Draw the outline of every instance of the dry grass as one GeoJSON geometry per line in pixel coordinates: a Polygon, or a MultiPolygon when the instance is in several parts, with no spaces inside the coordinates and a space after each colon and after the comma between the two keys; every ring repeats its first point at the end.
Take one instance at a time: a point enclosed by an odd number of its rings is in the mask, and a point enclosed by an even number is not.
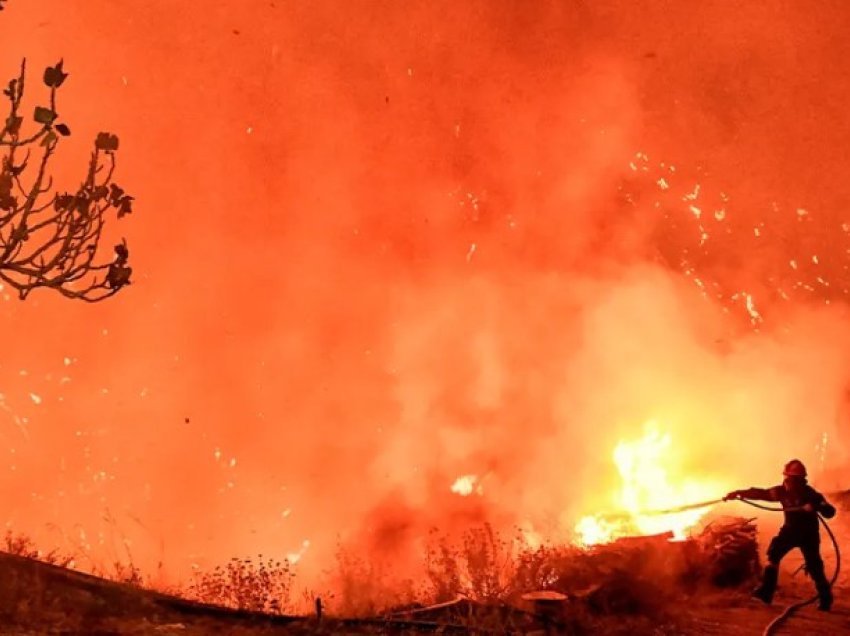
{"type": "Polygon", "coordinates": [[[516,577],[519,561],[523,553],[522,549],[517,550],[518,541],[507,541],[501,538],[488,523],[482,527],[470,529],[463,533],[459,541],[454,541],[433,531],[427,546],[425,557],[425,565],[429,587],[424,590],[428,602],[439,603],[463,597],[486,603],[506,600],[518,592],[516,577]]]}
{"type": "Polygon", "coordinates": [[[427,591],[428,601],[441,602],[461,596],[483,602],[514,602],[523,594],[530,591],[550,590],[573,595],[595,584],[609,580],[633,579],[636,585],[646,587],[648,578],[672,583],[676,568],[658,551],[648,548],[618,551],[588,551],[570,546],[544,545],[533,549],[519,536],[507,541],[486,525],[481,528],[468,530],[457,542],[435,535],[426,555],[426,568],[430,585],[427,591]]]}
{"type": "MultiPolygon", "coordinates": [[[[335,569],[326,584],[334,593],[320,593],[327,615],[339,617],[382,616],[463,598],[475,602],[462,613],[447,613],[438,620],[492,633],[518,628],[529,616],[504,611],[507,606],[535,609],[521,599],[526,592],[546,590],[561,592],[572,599],[560,619],[564,634],[675,633],[668,609],[703,585],[711,585],[710,577],[699,575],[705,556],[694,546],[651,543],[621,549],[583,550],[574,547],[549,545],[531,549],[518,534],[507,539],[486,524],[451,537],[433,530],[423,550],[422,575],[414,579],[400,577],[396,563],[370,560],[351,550],[339,549],[335,569]]],[[[189,585],[173,591],[189,599],[230,608],[276,614],[293,613],[296,578],[288,561],[260,557],[233,559],[226,564],[196,575],[189,585]]],[[[7,534],[5,547],[8,552],[66,567],[74,560],[55,551],[42,554],[26,536],[7,534]]],[[[111,580],[140,587],[152,587],[137,567],[116,562],[110,571],[96,573],[111,580]]],[[[300,606],[305,609],[312,606],[315,595],[305,591],[300,606]]]]}
{"type": "Polygon", "coordinates": [[[75,556],[63,554],[57,549],[47,552],[38,549],[32,539],[26,535],[22,534],[16,534],[11,530],[7,530],[4,538],[3,551],[13,555],[20,556],[37,560],[53,565],[64,567],[73,567],[75,556]]]}
{"type": "Polygon", "coordinates": [[[100,570],[97,568],[93,568],[93,574],[100,576],[109,580],[138,587],[149,587],[143,574],[140,568],[131,562],[127,564],[114,560],[111,570],[100,570]]]}
{"type": "Polygon", "coordinates": [[[339,592],[332,605],[333,614],[342,616],[395,615],[463,598],[473,601],[472,605],[456,605],[439,611],[439,620],[483,632],[522,631],[527,625],[528,615],[504,610],[510,606],[534,612],[534,607],[520,598],[527,592],[546,590],[562,592],[573,599],[558,620],[564,634],[652,633],[656,634],[677,633],[666,628],[673,622],[666,610],[682,593],[678,583],[685,561],[668,562],[662,550],[638,549],[621,552],[590,552],[566,546],[529,547],[520,536],[505,538],[485,524],[452,538],[432,531],[424,553],[424,577],[417,582],[395,578],[391,567],[383,567],[348,551],[340,551],[332,587],[339,592]]]}
{"type": "Polygon", "coordinates": [[[200,573],[188,587],[187,594],[190,598],[205,603],[238,609],[262,612],[273,614],[282,614],[289,608],[293,577],[288,560],[278,561],[258,555],[257,559],[247,558],[234,558],[225,565],[216,567],[210,572],[200,573]]]}
{"type": "Polygon", "coordinates": [[[336,565],[327,584],[330,590],[321,596],[329,612],[337,616],[361,617],[378,615],[390,608],[404,606],[418,606],[422,597],[422,586],[411,579],[398,576],[390,564],[369,560],[349,549],[339,547],[336,556],[336,565]]]}

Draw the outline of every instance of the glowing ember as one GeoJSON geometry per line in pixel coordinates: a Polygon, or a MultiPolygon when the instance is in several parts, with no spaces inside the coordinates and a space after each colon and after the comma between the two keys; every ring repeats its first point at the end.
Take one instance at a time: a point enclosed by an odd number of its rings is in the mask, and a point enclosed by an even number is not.
{"type": "Polygon", "coordinates": [[[465,475],[457,478],[450,488],[451,492],[463,496],[468,496],[474,493],[478,494],[483,494],[483,489],[476,475],[465,475]]]}
{"type": "Polygon", "coordinates": [[[297,564],[302,558],[310,546],[310,541],[305,539],[302,543],[301,547],[298,551],[287,554],[286,558],[289,563],[293,565],[297,564]]]}
{"type": "Polygon", "coordinates": [[[623,536],[655,534],[672,531],[676,540],[684,539],[687,533],[707,512],[707,508],[667,514],[652,513],[715,498],[724,491],[724,485],[711,480],[688,477],[677,460],[670,434],[660,432],[654,421],[646,425],[647,432],[640,440],[630,442],[622,441],[616,446],[613,457],[622,481],[622,487],[615,499],[618,510],[613,514],[584,516],[574,528],[580,544],[587,546],[609,542],[623,536]]]}

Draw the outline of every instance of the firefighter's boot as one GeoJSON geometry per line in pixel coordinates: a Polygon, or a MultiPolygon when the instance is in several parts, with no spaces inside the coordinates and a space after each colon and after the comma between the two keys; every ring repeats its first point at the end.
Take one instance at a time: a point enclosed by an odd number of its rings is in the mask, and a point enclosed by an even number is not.
{"type": "Polygon", "coordinates": [[[826,579],[825,575],[822,572],[820,576],[812,577],[814,578],[819,598],[819,602],[818,609],[822,611],[830,611],[833,601],[833,596],[830,584],[826,579]]]}
{"type": "Polygon", "coordinates": [[[766,604],[771,604],[776,589],[778,578],[778,569],[776,565],[770,564],[765,567],[763,574],[762,584],[752,592],[752,596],[766,604]]]}

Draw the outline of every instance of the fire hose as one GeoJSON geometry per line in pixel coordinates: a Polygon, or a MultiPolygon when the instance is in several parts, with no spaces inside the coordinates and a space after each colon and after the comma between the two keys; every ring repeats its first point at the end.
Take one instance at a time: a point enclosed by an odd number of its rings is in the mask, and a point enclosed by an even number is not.
{"type": "MultiPolygon", "coordinates": [[[[778,616],[769,623],[764,630],[762,636],[769,636],[775,632],[783,622],[789,618],[794,612],[817,601],[820,597],[816,594],[810,598],[790,605],[778,616]]],[[[836,558],[835,570],[829,582],[830,588],[834,586],[839,576],[841,564],[841,555],[838,543],[831,529],[825,519],[818,512],[817,516],[827,533],[832,543],[836,558]]],[[[653,511],[648,514],[659,515],[670,514],[707,507],[726,501],[724,498],[692,504],[664,510],[653,511]]],[[[803,506],[782,508],[768,506],[743,498],[737,500],[759,509],[774,512],[788,512],[804,510],[803,506]]]]}

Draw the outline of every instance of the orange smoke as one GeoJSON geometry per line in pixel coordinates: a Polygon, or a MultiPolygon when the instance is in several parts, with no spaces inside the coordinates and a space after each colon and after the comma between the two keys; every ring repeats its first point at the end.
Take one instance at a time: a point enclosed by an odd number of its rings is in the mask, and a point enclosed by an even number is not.
{"type": "Polygon", "coordinates": [[[738,7],[732,15],[721,1],[677,8],[665,3],[470,2],[247,3],[110,1],[74,2],[11,3],[0,19],[4,48],[0,68],[11,74],[25,53],[34,69],[63,57],[70,72],[62,115],[75,132],[60,153],[57,178],[73,183],[89,139],[103,128],[121,134],[121,180],[137,197],[137,213],[120,231],[130,237],[137,280],[119,300],[97,307],[71,306],[44,293],[23,304],[0,300],[7,335],[0,374],[3,443],[0,482],[7,523],[40,539],[81,550],[100,563],[128,557],[151,572],[161,560],[173,578],[239,555],[262,553],[296,561],[301,580],[313,582],[333,565],[338,543],[413,569],[430,528],[451,532],[489,520],[500,531],[519,526],[534,540],[574,540],[575,525],[587,515],[665,507],[723,493],[723,488],[772,481],[788,456],[801,456],[817,475],[831,469],[843,486],[847,440],[837,419],[850,375],[845,311],[847,252],[845,155],[850,129],[843,115],[849,77],[834,60],[846,59],[840,22],[828,7],[738,7]],[[644,438],[647,421],[657,422],[657,437],[644,438]]]}

